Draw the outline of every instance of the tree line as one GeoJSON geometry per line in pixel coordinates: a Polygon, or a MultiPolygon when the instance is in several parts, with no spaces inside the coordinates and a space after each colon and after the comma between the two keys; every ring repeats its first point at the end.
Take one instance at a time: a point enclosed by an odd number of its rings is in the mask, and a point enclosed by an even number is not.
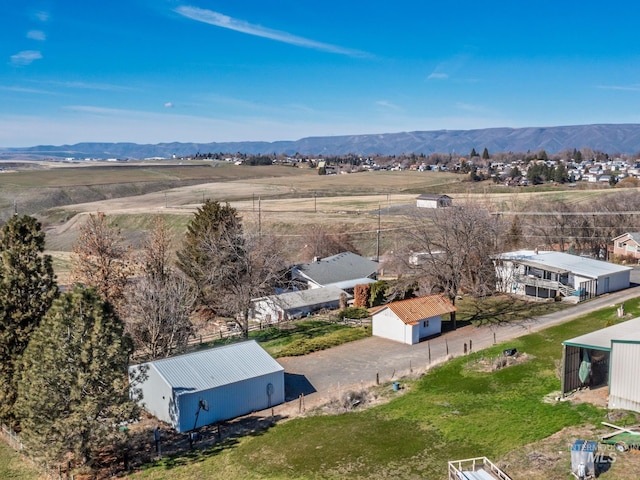
{"type": "Polygon", "coordinates": [[[0,230],[0,420],[19,431],[31,457],[53,466],[67,460],[76,465],[92,465],[99,453],[107,450],[123,456],[127,448],[126,423],[139,417],[137,385],[144,377],[144,370],[135,378],[129,376],[128,367],[133,355],[140,361],[165,357],[184,350],[193,331],[192,316],[196,313],[204,317],[223,316],[234,318],[246,337],[248,333],[251,299],[266,294],[287,283],[285,263],[275,245],[267,238],[245,234],[238,213],[231,206],[208,200],[197,211],[190,222],[181,248],[173,259],[168,225],[158,216],[140,250],[134,254],[117,227],[112,225],[103,213],[89,214],[73,248],[70,286],[60,289],[53,271],[51,256],[44,253],[45,235],[39,222],[34,217],[14,215],[0,230]]]}

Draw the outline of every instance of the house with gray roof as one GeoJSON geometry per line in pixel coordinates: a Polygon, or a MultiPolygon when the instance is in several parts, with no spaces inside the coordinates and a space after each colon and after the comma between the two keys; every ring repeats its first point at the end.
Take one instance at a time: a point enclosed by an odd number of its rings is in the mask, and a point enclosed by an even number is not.
{"type": "Polygon", "coordinates": [[[142,392],[141,406],[144,410],[174,428],[178,433],[194,430],[200,427],[262,410],[284,402],[285,398],[284,368],[253,340],[152,361],[129,367],[130,373],[144,372],[142,384],[131,387],[142,392]]]}
{"type": "Polygon", "coordinates": [[[320,259],[319,257],[312,262],[298,265],[292,268],[292,279],[304,282],[310,289],[331,286],[338,286],[345,290],[353,289],[357,284],[370,283],[376,280],[379,266],[378,263],[350,252],[343,252],[338,254],[320,259]]]}
{"type": "Polygon", "coordinates": [[[339,309],[341,296],[344,295],[345,299],[351,297],[345,291],[337,287],[327,286],[327,287],[296,291],[290,292],[258,298],[253,300],[253,305],[251,313],[251,317],[262,322],[273,323],[299,318],[324,309],[339,309]]]}
{"type": "Polygon", "coordinates": [[[628,232],[613,238],[613,253],[614,257],[630,257],[634,259],[640,260],[640,232],[628,232]]]}

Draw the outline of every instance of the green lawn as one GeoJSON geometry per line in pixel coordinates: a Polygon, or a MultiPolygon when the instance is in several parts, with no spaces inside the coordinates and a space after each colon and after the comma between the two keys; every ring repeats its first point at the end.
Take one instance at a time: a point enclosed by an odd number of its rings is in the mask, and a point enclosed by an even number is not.
{"type": "MultiPolygon", "coordinates": [[[[314,416],[284,422],[259,435],[243,438],[232,445],[180,459],[181,468],[174,468],[175,459],[151,466],[133,478],[178,479],[202,478],[206,476],[262,479],[415,478],[440,480],[446,475],[446,460],[483,456],[497,460],[511,451],[549,436],[567,426],[591,424],[596,425],[606,418],[606,411],[587,404],[546,403],[544,397],[559,390],[558,368],[561,356],[561,341],[600,328],[615,320],[615,308],[608,308],[576,320],[510,341],[509,345],[530,356],[529,361],[494,372],[484,372],[472,367],[483,358],[499,356],[502,345],[450,361],[416,381],[403,382],[407,392],[390,402],[365,411],[333,416],[314,416]]],[[[631,317],[640,314],[638,299],[624,304],[631,317]]]]}
{"type": "Polygon", "coordinates": [[[0,440],[0,479],[25,480],[34,480],[40,478],[39,473],[36,469],[31,467],[28,463],[23,460],[21,456],[10,447],[2,440],[0,440]]]}

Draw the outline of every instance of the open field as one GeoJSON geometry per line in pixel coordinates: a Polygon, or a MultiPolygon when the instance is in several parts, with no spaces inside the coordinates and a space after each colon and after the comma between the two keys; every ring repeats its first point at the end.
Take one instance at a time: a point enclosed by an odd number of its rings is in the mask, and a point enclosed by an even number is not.
{"type": "Polygon", "coordinates": [[[136,162],[128,163],[90,162],[86,164],[36,163],[27,170],[6,171],[0,175],[0,220],[12,214],[15,202],[19,212],[36,215],[43,223],[47,236],[47,251],[52,254],[61,279],[68,269],[69,253],[87,214],[102,211],[121,229],[124,237],[135,249],[150,224],[150,215],[163,215],[174,233],[174,246],[178,246],[190,217],[206,198],[230,203],[242,216],[246,230],[277,236],[292,255],[291,261],[302,261],[303,236],[314,225],[324,225],[329,233],[348,233],[361,254],[371,256],[377,254],[377,227],[381,227],[380,252],[392,250],[405,229],[416,221],[415,197],[421,193],[447,193],[458,203],[469,201],[480,202],[492,210],[509,211],[536,203],[541,198],[578,204],[621,190],[584,184],[572,189],[549,185],[511,189],[488,182],[463,182],[464,176],[446,172],[384,171],[321,176],[313,169],[279,166],[252,167],[201,161],[197,162],[136,162]]]}

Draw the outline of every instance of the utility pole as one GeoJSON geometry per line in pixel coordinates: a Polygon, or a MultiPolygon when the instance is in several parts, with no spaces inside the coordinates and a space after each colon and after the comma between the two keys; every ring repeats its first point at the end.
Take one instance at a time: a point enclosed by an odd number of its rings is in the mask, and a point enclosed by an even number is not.
{"type": "Polygon", "coordinates": [[[261,196],[259,196],[258,201],[258,233],[260,237],[261,235],[261,196]]]}
{"type": "Polygon", "coordinates": [[[380,241],[381,223],[381,219],[380,214],[381,216],[381,209],[380,204],[379,202],[378,215],[378,226],[376,234],[377,232],[376,251],[376,261],[379,262],[380,256],[380,241]]]}

